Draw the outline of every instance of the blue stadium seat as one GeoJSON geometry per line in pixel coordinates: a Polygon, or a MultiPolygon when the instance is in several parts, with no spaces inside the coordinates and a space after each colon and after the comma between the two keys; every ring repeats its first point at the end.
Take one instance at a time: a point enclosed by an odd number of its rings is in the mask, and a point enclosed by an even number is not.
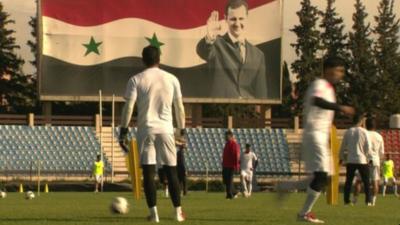
{"type": "MultiPolygon", "coordinates": [[[[0,141],[0,158],[8,160],[7,169],[25,171],[29,170],[32,163],[38,160],[43,161],[43,171],[63,170],[66,172],[87,171],[91,171],[91,165],[97,153],[100,152],[100,144],[97,139],[94,128],[77,126],[78,127],[58,126],[38,126],[32,127],[16,125],[0,125],[0,133],[5,139],[0,141]]],[[[110,164],[105,157],[106,170],[110,170],[110,164]]],[[[0,168],[5,168],[6,165],[0,162],[0,168]]]]}
{"type": "MultiPolygon", "coordinates": [[[[246,143],[252,144],[253,151],[258,155],[260,162],[257,172],[260,173],[290,173],[290,167],[289,150],[283,129],[269,129],[251,128],[249,129],[239,128],[232,130],[242,149],[243,150],[246,143]]],[[[225,143],[224,136],[225,129],[219,128],[187,128],[188,138],[188,145],[187,164],[189,172],[202,172],[206,169],[205,162],[208,162],[209,171],[216,172],[221,171],[221,163],[222,151],[225,143]]]]}

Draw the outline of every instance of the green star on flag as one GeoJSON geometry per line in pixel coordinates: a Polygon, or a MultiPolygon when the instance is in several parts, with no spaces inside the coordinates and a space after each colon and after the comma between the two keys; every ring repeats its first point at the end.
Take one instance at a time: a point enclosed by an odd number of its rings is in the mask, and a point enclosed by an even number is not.
{"type": "Polygon", "coordinates": [[[92,35],[90,41],[88,44],[82,44],[85,48],[86,46],[86,51],[85,56],[86,56],[92,52],[97,53],[95,54],[100,55],[98,47],[103,43],[101,42],[96,42],[93,37],[92,35]]]}
{"type": "Polygon", "coordinates": [[[157,37],[155,33],[154,33],[152,37],[153,38],[146,37],[146,38],[151,46],[152,46],[156,47],[161,50],[160,48],[163,44],[164,46],[164,43],[160,42],[157,37]]]}

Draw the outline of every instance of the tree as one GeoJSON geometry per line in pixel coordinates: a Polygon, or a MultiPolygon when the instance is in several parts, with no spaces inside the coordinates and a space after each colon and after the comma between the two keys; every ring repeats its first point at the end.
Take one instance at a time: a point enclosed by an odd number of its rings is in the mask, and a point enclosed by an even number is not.
{"type": "Polygon", "coordinates": [[[322,19],[320,26],[322,29],[321,37],[323,48],[325,51],[325,57],[340,57],[346,60],[350,56],[346,50],[347,40],[347,35],[343,32],[344,28],[343,19],[339,17],[334,6],[335,0],[327,0],[327,6],[325,12],[320,12],[322,19]]]}
{"type": "Polygon", "coordinates": [[[322,49],[320,41],[320,33],[315,26],[317,25],[319,12],[317,8],[311,4],[310,0],[303,0],[301,3],[301,8],[297,13],[301,24],[295,26],[291,31],[295,33],[297,37],[296,43],[290,45],[295,48],[295,52],[298,58],[292,63],[291,68],[294,74],[296,74],[297,81],[295,84],[296,94],[297,98],[293,99],[296,106],[294,110],[294,114],[298,115],[302,112],[303,100],[308,85],[317,77],[321,76],[321,62],[318,56],[318,52],[322,49]]]}
{"type": "MultiPolygon", "coordinates": [[[[348,36],[343,31],[345,27],[342,18],[338,15],[334,6],[335,0],[327,0],[327,6],[324,12],[320,12],[322,19],[320,26],[322,30],[321,37],[322,41],[323,49],[325,53],[324,57],[340,57],[346,62],[346,66],[350,64],[349,58],[349,54],[347,51],[347,42],[348,36]]],[[[338,98],[338,102],[343,103],[347,103],[348,99],[346,87],[347,85],[343,81],[335,85],[338,98]]]]}
{"type": "Polygon", "coordinates": [[[376,105],[379,100],[379,94],[377,91],[377,69],[373,53],[373,46],[372,48],[373,41],[370,37],[371,33],[370,24],[365,21],[368,15],[364,6],[361,0],[356,0],[355,6],[355,11],[352,17],[353,21],[352,31],[349,34],[348,51],[349,49],[350,55],[349,74],[345,77],[345,81],[348,83],[349,87],[347,90],[347,94],[351,100],[351,104],[356,107],[359,111],[372,113],[376,112],[376,105]]]}
{"type": "MultiPolygon", "coordinates": [[[[29,47],[34,56],[34,59],[31,61],[30,62],[36,69],[37,65],[38,53],[37,44],[38,35],[37,28],[37,16],[31,16],[30,19],[29,24],[32,30],[31,29],[31,34],[33,38],[33,40],[29,40],[28,39],[27,44],[29,47]]],[[[33,75],[36,76],[37,76],[37,70],[36,70],[33,75]]]]}
{"type": "Polygon", "coordinates": [[[374,30],[374,33],[377,37],[374,47],[374,53],[378,68],[378,74],[379,78],[376,85],[378,89],[380,98],[378,106],[382,114],[387,116],[391,114],[400,112],[400,93],[398,90],[400,83],[400,62],[398,33],[399,29],[399,21],[393,11],[394,7],[394,0],[381,0],[378,9],[378,16],[375,16],[375,20],[377,24],[374,30]]]}
{"type": "Polygon", "coordinates": [[[295,93],[295,88],[293,84],[290,79],[290,74],[288,66],[286,60],[283,65],[282,80],[282,104],[280,105],[273,106],[273,117],[292,117],[293,113],[293,110],[296,108],[295,101],[297,97],[295,93]]]}
{"type": "Polygon", "coordinates": [[[33,103],[29,95],[29,87],[32,83],[29,77],[25,76],[22,71],[22,66],[24,62],[21,58],[16,55],[15,51],[21,47],[16,44],[13,35],[16,31],[7,28],[8,25],[15,23],[4,10],[2,5],[0,2],[0,112],[14,112],[12,113],[21,112],[28,112],[33,103]]]}
{"type": "Polygon", "coordinates": [[[33,38],[33,40],[28,40],[27,43],[34,57],[32,61],[30,61],[31,65],[35,68],[35,70],[32,74],[28,74],[32,82],[30,88],[30,96],[32,96],[32,99],[34,103],[34,108],[31,110],[34,112],[40,112],[40,105],[37,87],[38,87],[38,75],[37,77],[38,56],[39,52],[37,47],[38,37],[37,16],[30,17],[30,19],[29,24],[31,28],[31,34],[33,38]]]}

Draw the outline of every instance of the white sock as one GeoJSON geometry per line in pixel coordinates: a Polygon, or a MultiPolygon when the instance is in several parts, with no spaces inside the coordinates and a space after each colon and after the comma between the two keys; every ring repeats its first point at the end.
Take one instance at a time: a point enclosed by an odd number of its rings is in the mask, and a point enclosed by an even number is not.
{"type": "Polygon", "coordinates": [[[398,195],[397,188],[397,184],[395,182],[394,187],[394,194],[397,195],[398,195]]]}
{"type": "Polygon", "coordinates": [[[307,195],[306,200],[302,209],[299,214],[302,215],[304,215],[310,212],[312,208],[318,199],[321,193],[313,190],[309,187],[307,190],[307,195]]]}
{"type": "Polygon", "coordinates": [[[243,177],[242,182],[242,184],[244,193],[247,193],[248,191],[247,187],[247,183],[245,179],[243,177]]]}
{"type": "Polygon", "coordinates": [[[376,201],[376,196],[375,194],[372,198],[372,204],[375,205],[376,201]]]}
{"type": "Polygon", "coordinates": [[[165,196],[168,197],[169,197],[169,191],[167,186],[165,189],[165,196]]]}
{"type": "Polygon", "coordinates": [[[251,195],[252,189],[252,183],[250,180],[248,190],[248,194],[251,195]]]}
{"type": "Polygon", "coordinates": [[[150,214],[153,218],[154,217],[158,219],[158,214],[157,207],[155,206],[151,208],[149,208],[150,212],[150,214]]]}
{"type": "Polygon", "coordinates": [[[382,191],[382,195],[385,196],[386,192],[386,185],[383,185],[382,191]]]}
{"type": "Polygon", "coordinates": [[[176,214],[177,216],[181,216],[182,212],[182,209],[180,205],[179,207],[177,207],[175,208],[176,214]]]}

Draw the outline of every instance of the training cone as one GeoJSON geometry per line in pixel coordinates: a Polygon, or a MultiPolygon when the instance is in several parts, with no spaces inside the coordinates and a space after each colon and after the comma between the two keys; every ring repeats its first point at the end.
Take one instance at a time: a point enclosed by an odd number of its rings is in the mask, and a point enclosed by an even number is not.
{"type": "Polygon", "coordinates": [[[23,193],[24,192],[23,187],[23,185],[21,183],[19,186],[19,193],[23,193]]]}
{"type": "Polygon", "coordinates": [[[45,185],[44,192],[47,193],[49,192],[48,184],[46,183],[45,185]]]}

